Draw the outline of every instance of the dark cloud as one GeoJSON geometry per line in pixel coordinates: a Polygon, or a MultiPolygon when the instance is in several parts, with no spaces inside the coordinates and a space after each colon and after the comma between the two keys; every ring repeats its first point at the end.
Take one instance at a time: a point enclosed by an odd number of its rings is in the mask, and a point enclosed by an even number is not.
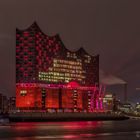
{"type": "MultiPolygon", "coordinates": [[[[128,83],[128,87],[129,99],[134,100],[132,101],[140,100],[140,96],[135,87],[139,87],[140,71],[140,67],[139,63],[140,57],[139,52],[140,54],[140,17],[139,19],[140,7],[139,9],[140,1],[138,0],[72,0],[23,0],[25,1],[17,0],[0,0],[0,20],[1,18],[0,27],[0,65],[1,63],[0,72],[0,91],[8,95],[14,95],[15,91],[15,31],[16,27],[23,29],[27,28],[29,26],[36,20],[43,32],[47,34],[52,35],[59,33],[64,43],[68,48],[72,50],[76,50],[82,46],[91,54],[100,54],[100,68],[111,75],[122,79],[128,83]]],[[[112,86],[112,91],[117,91],[118,95],[122,95],[123,91],[121,86],[112,86]]]]}

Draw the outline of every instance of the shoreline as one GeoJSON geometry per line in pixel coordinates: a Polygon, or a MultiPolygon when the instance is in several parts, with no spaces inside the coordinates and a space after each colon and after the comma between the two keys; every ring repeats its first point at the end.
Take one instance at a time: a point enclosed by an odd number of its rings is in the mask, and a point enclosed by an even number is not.
{"type": "Polygon", "coordinates": [[[63,122],[72,121],[107,121],[116,120],[114,121],[121,120],[125,120],[129,119],[129,117],[124,115],[109,114],[101,113],[51,113],[53,114],[49,113],[17,113],[13,114],[9,114],[9,118],[8,116],[10,122],[56,122],[61,121],[59,122],[65,121],[63,122]]]}

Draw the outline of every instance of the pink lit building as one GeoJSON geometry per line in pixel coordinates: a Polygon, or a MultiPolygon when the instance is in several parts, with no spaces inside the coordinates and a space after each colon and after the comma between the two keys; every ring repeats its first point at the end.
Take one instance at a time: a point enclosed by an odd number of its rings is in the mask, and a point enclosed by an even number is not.
{"type": "Polygon", "coordinates": [[[67,49],[63,43],[59,35],[49,36],[42,32],[36,22],[26,29],[22,30],[18,29],[16,31],[16,107],[22,109],[42,109],[46,110],[53,109],[57,111],[59,110],[83,111],[89,111],[89,112],[102,109],[102,101],[100,100],[100,96],[98,88],[99,86],[99,55],[93,56],[89,54],[82,48],[74,52],[67,49]]]}

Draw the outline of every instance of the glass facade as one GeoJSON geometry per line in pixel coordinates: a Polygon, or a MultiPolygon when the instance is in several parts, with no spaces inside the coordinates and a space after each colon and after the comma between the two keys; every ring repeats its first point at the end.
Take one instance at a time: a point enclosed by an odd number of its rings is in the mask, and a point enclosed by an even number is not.
{"type": "Polygon", "coordinates": [[[97,108],[96,104],[97,100],[95,97],[97,97],[95,90],[99,85],[99,55],[93,56],[90,55],[82,48],[74,52],[71,51],[66,48],[58,35],[53,36],[49,36],[43,33],[36,23],[33,23],[28,29],[22,30],[16,29],[16,97],[17,95],[16,106],[19,108],[40,108],[49,109],[53,108],[58,109],[87,110],[91,109],[91,104],[93,109],[97,108]],[[90,95],[88,94],[90,90],[90,95]]]}

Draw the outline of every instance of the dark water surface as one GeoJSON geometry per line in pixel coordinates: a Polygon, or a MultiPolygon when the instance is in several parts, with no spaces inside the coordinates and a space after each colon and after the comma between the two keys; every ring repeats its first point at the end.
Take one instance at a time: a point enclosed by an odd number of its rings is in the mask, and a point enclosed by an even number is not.
{"type": "Polygon", "coordinates": [[[54,140],[66,140],[70,139],[83,140],[140,140],[140,120],[126,120],[124,121],[91,121],[71,122],[42,122],[36,123],[32,122],[28,123],[11,123],[3,125],[0,125],[0,140],[43,140],[47,139],[54,140]]]}

